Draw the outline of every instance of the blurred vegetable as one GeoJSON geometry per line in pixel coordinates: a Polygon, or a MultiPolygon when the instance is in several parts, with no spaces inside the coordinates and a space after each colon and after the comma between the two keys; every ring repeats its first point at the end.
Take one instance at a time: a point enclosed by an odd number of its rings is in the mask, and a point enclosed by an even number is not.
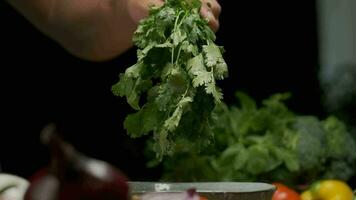
{"type": "Polygon", "coordinates": [[[301,193],[301,199],[304,200],[313,200],[313,196],[311,191],[309,190],[305,190],[305,191],[301,193]]]}
{"type": "Polygon", "coordinates": [[[51,150],[52,155],[51,160],[51,166],[47,169],[41,170],[31,179],[31,183],[25,195],[25,200],[103,200],[128,200],[128,186],[126,177],[117,169],[107,163],[84,156],[78,152],[69,144],[63,141],[57,134],[54,126],[50,125],[44,129],[42,136],[44,143],[48,144],[51,150]]]}
{"type": "Polygon", "coordinates": [[[301,200],[300,195],[294,190],[281,183],[274,183],[272,184],[276,186],[276,190],[272,198],[272,200],[301,200]]]}
{"type": "Polygon", "coordinates": [[[334,180],[328,179],[329,180],[324,180],[318,181],[314,183],[313,184],[309,190],[303,192],[302,195],[302,200],[353,200],[353,192],[349,185],[346,182],[338,180],[334,180]]]}
{"type": "MultiPolygon", "coordinates": [[[[320,121],[316,116],[302,116],[294,113],[282,102],[289,98],[290,94],[276,94],[262,102],[262,106],[258,107],[255,101],[244,93],[237,93],[240,106],[229,106],[221,104],[214,110],[215,120],[211,125],[215,136],[213,144],[202,151],[193,143],[185,139],[178,140],[176,147],[178,153],[173,157],[166,158],[163,163],[164,171],[164,180],[194,181],[257,181],[280,182],[296,188],[300,185],[307,185],[321,178],[347,180],[355,174],[356,164],[356,143],[349,133],[344,123],[332,116],[320,121]]],[[[154,161],[148,163],[154,165],[154,161]]]]}
{"type": "Polygon", "coordinates": [[[25,179],[16,175],[12,174],[0,173],[0,200],[22,200],[27,189],[29,185],[29,182],[25,179]]]}

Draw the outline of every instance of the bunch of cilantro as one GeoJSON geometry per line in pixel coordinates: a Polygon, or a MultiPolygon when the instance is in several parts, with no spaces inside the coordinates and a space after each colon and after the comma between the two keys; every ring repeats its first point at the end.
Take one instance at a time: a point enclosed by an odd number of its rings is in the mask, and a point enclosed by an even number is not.
{"type": "Polygon", "coordinates": [[[208,145],[213,137],[211,125],[212,121],[212,112],[217,104],[221,103],[222,93],[216,82],[226,77],[228,73],[227,66],[222,55],[223,49],[215,44],[215,35],[209,27],[207,20],[201,18],[199,12],[201,5],[200,0],[166,0],[165,4],[159,8],[152,7],[148,18],[141,21],[134,35],[134,44],[138,47],[137,54],[137,63],[127,69],[120,77],[119,82],[112,87],[113,94],[120,96],[125,96],[131,107],[137,111],[127,116],[124,122],[124,126],[131,137],[135,138],[152,133],[154,141],[153,148],[158,159],[173,153],[176,145],[176,141],[183,139],[187,141],[193,141],[197,147],[204,147],[208,145]]]}
{"type": "Polygon", "coordinates": [[[215,141],[210,147],[199,152],[195,147],[194,143],[183,141],[177,143],[177,152],[175,156],[167,158],[163,161],[164,173],[163,179],[171,181],[263,181],[274,182],[278,181],[293,186],[308,184],[322,178],[330,178],[346,180],[355,175],[356,163],[356,143],[343,122],[332,116],[320,120],[314,116],[308,116],[298,115],[289,110],[283,101],[289,98],[289,94],[276,94],[263,101],[260,108],[252,98],[242,93],[237,93],[239,101],[239,106],[228,106],[222,103],[214,109],[215,122],[212,126],[215,137],[215,141]]]}

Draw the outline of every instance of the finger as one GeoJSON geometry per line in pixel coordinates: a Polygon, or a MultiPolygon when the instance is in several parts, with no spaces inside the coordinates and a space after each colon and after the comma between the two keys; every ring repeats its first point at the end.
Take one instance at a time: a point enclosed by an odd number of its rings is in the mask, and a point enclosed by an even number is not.
{"type": "Polygon", "coordinates": [[[201,13],[202,17],[203,17],[208,20],[209,25],[214,32],[216,32],[219,28],[219,22],[216,18],[214,14],[212,12],[208,7],[202,7],[201,9],[201,13]]]}
{"type": "Polygon", "coordinates": [[[164,0],[149,0],[148,2],[148,6],[156,6],[160,7],[161,6],[164,4],[164,0]]]}
{"type": "Polygon", "coordinates": [[[209,21],[209,25],[214,32],[217,32],[219,28],[220,24],[219,25],[219,21],[214,18],[215,19],[213,19],[209,21]]]}
{"type": "Polygon", "coordinates": [[[163,0],[154,0],[154,4],[157,6],[162,6],[163,5],[165,1],[163,0]]]}
{"type": "Polygon", "coordinates": [[[219,18],[221,11],[221,7],[219,3],[215,0],[202,0],[203,5],[201,6],[209,8],[211,10],[217,20],[219,18]]]}

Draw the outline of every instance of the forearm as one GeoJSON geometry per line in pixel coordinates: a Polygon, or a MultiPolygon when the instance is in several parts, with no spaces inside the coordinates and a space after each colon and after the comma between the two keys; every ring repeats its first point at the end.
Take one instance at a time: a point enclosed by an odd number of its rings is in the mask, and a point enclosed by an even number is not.
{"type": "MultiPolygon", "coordinates": [[[[147,16],[149,5],[155,5],[159,6],[163,4],[165,0],[6,0],[11,4],[41,31],[56,41],[71,53],[84,59],[93,60],[107,60],[119,55],[132,46],[132,37],[139,20],[147,16]]],[[[221,9],[216,0],[202,0],[203,5],[201,11],[202,16],[208,18],[211,27],[215,32],[219,26],[218,19],[221,9]]]]}
{"type": "Polygon", "coordinates": [[[55,40],[71,53],[82,58],[92,60],[104,60],[112,58],[120,54],[132,46],[132,36],[137,24],[131,18],[128,13],[126,0],[35,0],[30,1],[18,0],[7,0],[13,6],[36,26],[40,30],[55,40]]]}

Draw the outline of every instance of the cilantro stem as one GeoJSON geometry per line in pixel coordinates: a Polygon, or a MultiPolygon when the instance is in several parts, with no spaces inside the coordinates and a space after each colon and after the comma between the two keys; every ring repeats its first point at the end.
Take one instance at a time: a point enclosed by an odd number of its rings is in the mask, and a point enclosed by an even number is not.
{"type": "Polygon", "coordinates": [[[182,99],[185,98],[190,88],[189,84],[185,92],[182,96],[182,99]]]}
{"type": "Polygon", "coordinates": [[[178,26],[178,21],[180,16],[183,12],[184,11],[180,11],[177,16],[175,20],[174,29],[173,27],[173,32],[175,32],[178,27],[177,24],[178,26]]]}
{"type": "Polygon", "coordinates": [[[173,66],[174,62],[174,51],[175,49],[173,45],[172,48],[171,52],[172,50],[171,55],[171,63],[173,66]]]}
{"type": "Polygon", "coordinates": [[[188,15],[190,12],[186,12],[182,19],[178,25],[177,28],[178,28],[182,25],[184,20],[188,15]]]}
{"type": "Polygon", "coordinates": [[[177,56],[175,63],[176,65],[179,59],[182,48],[182,45],[180,45],[177,56]]]}
{"type": "MultiPolygon", "coordinates": [[[[184,20],[188,15],[189,12],[186,12],[180,21],[178,25],[177,24],[180,14],[184,11],[179,12],[179,13],[174,24],[174,31],[182,25],[184,20]]],[[[179,59],[180,53],[182,49],[182,45],[180,45],[179,48],[177,56],[175,63],[174,60],[174,55],[173,50],[174,52],[174,45],[172,48],[172,56],[171,61],[173,65],[173,61],[174,62],[176,65],[179,59]]]]}
{"type": "Polygon", "coordinates": [[[174,45],[172,45],[171,56],[171,63],[173,66],[174,62],[174,45]]]}
{"type": "MultiPolygon", "coordinates": [[[[177,16],[175,20],[175,22],[172,34],[176,32],[177,28],[178,21],[180,16],[183,12],[184,11],[180,11],[177,16]]],[[[174,53],[175,49],[174,45],[172,45],[171,60],[172,66],[174,63],[174,53]]]]}

